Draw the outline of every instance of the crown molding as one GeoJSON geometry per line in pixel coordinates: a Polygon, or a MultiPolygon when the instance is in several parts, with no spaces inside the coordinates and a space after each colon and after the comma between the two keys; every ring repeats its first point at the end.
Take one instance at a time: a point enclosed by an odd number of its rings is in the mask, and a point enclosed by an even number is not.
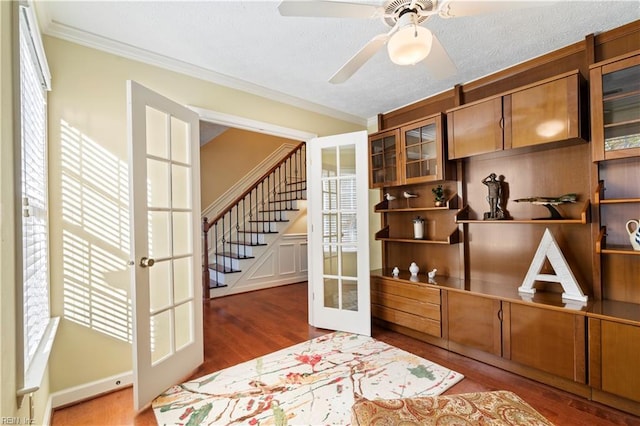
{"type": "Polygon", "coordinates": [[[364,126],[368,123],[366,119],[276,91],[182,61],[110,39],[50,20],[44,23],[46,14],[42,12],[40,21],[44,34],[84,46],[151,65],[197,78],[216,84],[248,93],[295,107],[348,122],[364,126]]]}

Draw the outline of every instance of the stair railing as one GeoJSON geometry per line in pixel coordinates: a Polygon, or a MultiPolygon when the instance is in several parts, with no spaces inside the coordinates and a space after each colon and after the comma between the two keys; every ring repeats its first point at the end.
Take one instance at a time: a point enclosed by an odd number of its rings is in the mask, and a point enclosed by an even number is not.
{"type": "Polygon", "coordinates": [[[272,233],[271,223],[280,220],[281,212],[275,210],[275,205],[280,210],[293,210],[295,200],[303,199],[306,188],[306,144],[303,142],[294,147],[291,152],[266,172],[250,187],[230,203],[228,207],[211,220],[204,216],[202,225],[203,237],[203,299],[208,301],[211,282],[209,247],[213,249],[213,257],[215,262],[213,287],[224,287],[220,282],[220,274],[234,272],[232,259],[247,258],[246,246],[260,245],[259,234],[272,233]]]}

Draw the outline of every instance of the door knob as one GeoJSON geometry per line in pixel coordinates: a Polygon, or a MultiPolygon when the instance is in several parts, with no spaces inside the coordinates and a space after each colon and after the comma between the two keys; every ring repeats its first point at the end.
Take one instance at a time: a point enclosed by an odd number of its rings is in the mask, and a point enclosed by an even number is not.
{"type": "Polygon", "coordinates": [[[144,268],[147,267],[151,267],[154,265],[155,261],[153,258],[142,257],[140,261],[140,266],[144,268]]]}

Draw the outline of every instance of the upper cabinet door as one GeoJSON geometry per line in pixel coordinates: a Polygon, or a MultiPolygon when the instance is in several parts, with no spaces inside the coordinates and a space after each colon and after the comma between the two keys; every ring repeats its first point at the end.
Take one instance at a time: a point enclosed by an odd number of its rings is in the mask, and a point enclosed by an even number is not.
{"type": "Polygon", "coordinates": [[[503,126],[502,97],[496,97],[447,112],[448,134],[448,151],[450,159],[455,159],[502,150],[503,146],[503,126]]]}
{"type": "Polygon", "coordinates": [[[401,137],[403,173],[402,179],[405,184],[410,184],[444,179],[444,168],[442,126],[442,115],[439,115],[405,126],[400,129],[401,137]]]}
{"type": "Polygon", "coordinates": [[[580,98],[579,93],[580,88],[579,77],[577,73],[515,92],[504,97],[505,109],[511,111],[510,117],[505,114],[505,119],[511,119],[511,148],[536,145],[571,139],[581,138],[579,107],[580,98]]]}
{"type": "Polygon", "coordinates": [[[445,168],[446,163],[444,147],[443,114],[437,114],[406,124],[401,127],[377,133],[369,136],[370,188],[386,187],[440,180],[448,178],[445,168]]]}
{"type": "Polygon", "coordinates": [[[598,161],[619,158],[640,156],[640,55],[636,55],[619,58],[592,66],[590,72],[591,102],[591,132],[592,138],[593,160],[598,161]]]}
{"type": "Polygon", "coordinates": [[[399,146],[399,129],[395,129],[382,132],[369,136],[369,156],[370,188],[398,185],[400,182],[400,174],[398,170],[399,146]]]}
{"type": "Polygon", "coordinates": [[[582,138],[582,128],[580,108],[580,77],[577,70],[562,75],[535,83],[504,94],[447,111],[449,158],[456,159],[503,150],[582,138]]]}

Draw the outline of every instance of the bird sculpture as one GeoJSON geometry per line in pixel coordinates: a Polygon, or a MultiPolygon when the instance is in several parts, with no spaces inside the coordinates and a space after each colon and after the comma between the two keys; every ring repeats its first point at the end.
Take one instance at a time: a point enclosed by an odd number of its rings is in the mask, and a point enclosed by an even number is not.
{"type": "Polygon", "coordinates": [[[386,204],[387,208],[391,208],[391,202],[394,200],[396,200],[396,197],[387,192],[383,196],[386,201],[386,204]]]}
{"type": "Polygon", "coordinates": [[[558,210],[553,207],[560,204],[569,203],[575,203],[577,199],[577,194],[573,193],[569,193],[556,197],[543,197],[539,196],[517,199],[513,201],[518,202],[527,202],[538,205],[542,205],[548,209],[551,215],[550,219],[562,219],[562,217],[558,210]]]}
{"type": "Polygon", "coordinates": [[[417,198],[418,196],[417,194],[413,194],[406,191],[403,192],[403,196],[407,201],[407,207],[409,207],[409,200],[412,198],[417,198]]]}
{"type": "Polygon", "coordinates": [[[428,282],[431,283],[435,283],[435,278],[437,270],[437,269],[434,268],[434,269],[430,271],[427,273],[428,277],[428,282]]]}

